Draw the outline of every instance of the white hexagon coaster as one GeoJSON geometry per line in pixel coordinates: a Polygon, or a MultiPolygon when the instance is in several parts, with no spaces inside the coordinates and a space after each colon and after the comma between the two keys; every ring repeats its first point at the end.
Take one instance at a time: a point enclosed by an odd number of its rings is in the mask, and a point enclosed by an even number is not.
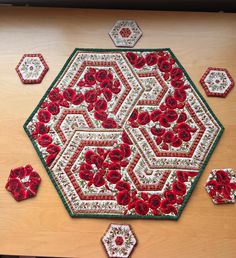
{"type": "Polygon", "coordinates": [[[236,193],[236,179],[234,171],[230,168],[226,168],[228,169],[213,169],[210,174],[205,185],[205,188],[207,192],[212,200],[214,204],[235,203],[236,193]]]}
{"type": "Polygon", "coordinates": [[[137,241],[135,236],[132,230],[130,225],[126,224],[110,224],[110,225],[101,240],[105,248],[107,254],[109,258],[129,258],[135,246],[137,245],[137,241]]]}
{"type": "Polygon", "coordinates": [[[115,45],[115,46],[120,47],[134,47],[134,46],[140,38],[142,36],[142,32],[141,30],[135,21],[131,20],[118,20],[113,27],[109,34],[115,45]]]}
{"type": "Polygon", "coordinates": [[[41,83],[45,75],[49,69],[42,55],[40,54],[24,54],[22,58],[16,68],[16,72],[17,72],[23,84],[34,84],[41,83]]]}
{"type": "Polygon", "coordinates": [[[202,85],[208,97],[209,96],[226,97],[229,92],[233,87],[234,86],[234,82],[231,76],[227,70],[223,68],[215,68],[209,67],[204,74],[200,80],[200,82],[202,85]]]}

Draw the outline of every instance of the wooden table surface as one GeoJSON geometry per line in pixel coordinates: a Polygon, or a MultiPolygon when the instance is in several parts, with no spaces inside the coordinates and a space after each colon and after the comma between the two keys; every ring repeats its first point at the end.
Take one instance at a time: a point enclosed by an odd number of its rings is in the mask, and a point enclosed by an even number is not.
{"type": "Polygon", "coordinates": [[[142,29],[144,35],[137,44],[136,48],[155,48],[170,47],[177,56],[219,119],[225,127],[225,131],[180,219],[176,221],[138,220],[119,220],[118,223],[130,223],[138,238],[138,245],[132,257],[150,258],[179,257],[183,258],[200,257],[218,257],[231,258],[236,257],[236,205],[214,206],[205,191],[204,184],[211,169],[232,167],[236,170],[236,110],[236,92],[235,88],[225,99],[206,97],[205,93],[199,83],[199,79],[208,66],[227,68],[236,81],[236,14],[212,13],[186,13],[143,11],[128,11],[26,8],[0,7],[0,154],[0,254],[73,257],[107,257],[99,240],[113,219],[75,219],[70,218],[28,138],[23,130],[22,126],[75,47],[108,48],[115,48],[107,33],[117,19],[135,19],[142,29]],[[20,203],[16,202],[4,188],[10,169],[30,162],[42,177],[42,183],[37,197],[20,203]],[[50,68],[48,73],[41,84],[28,86],[21,83],[15,71],[15,67],[24,53],[35,53],[39,52],[43,54],[50,68]]]}

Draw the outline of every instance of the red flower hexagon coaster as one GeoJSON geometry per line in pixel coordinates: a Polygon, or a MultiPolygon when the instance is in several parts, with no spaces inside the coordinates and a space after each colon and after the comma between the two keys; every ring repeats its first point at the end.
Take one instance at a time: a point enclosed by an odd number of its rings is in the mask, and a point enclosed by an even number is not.
{"type": "Polygon", "coordinates": [[[212,198],[213,203],[217,204],[230,203],[235,203],[236,191],[236,179],[234,171],[230,168],[226,169],[216,169],[212,170],[209,176],[205,186],[206,190],[211,198],[212,198]]]}
{"type": "Polygon", "coordinates": [[[25,54],[20,61],[16,68],[16,70],[23,84],[34,84],[41,83],[45,75],[49,69],[42,55],[40,54],[25,54]]]}
{"type": "Polygon", "coordinates": [[[142,36],[142,32],[141,30],[135,21],[131,20],[118,20],[113,27],[109,34],[114,43],[117,47],[134,47],[134,46],[140,38],[142,36]]]}
{"type": "Polygon", "coordinates": [[[226,97],[229,92],[233,87],[234,86],[234,82],[231,76],[227,70],[223,68],[215,68],[209,67],[204,74],[200,80],[200,82],[202,85],[208,97],[209,96],[226,97]]]}
{"type": "Polygon", "coordinates": [[[11,170],[6,186],[5,186],[7,190],[11,193],[13,197],[16,201],[20,201],[36,196],[41,179],[38,173],[33,169],[31,165],[27,165],[24,167],[22,166],[11,170]]]}
{"type": "Polygon", "coordinates": [[[126,224],[110,224],[110,225],[101,240],[105,248],[108,257],[113,258],[117,257],[118,258],[125,258],[130,257],[131,254],[134,248],[137,244],[137,240],[134,233],[133,232],[131,226],[126,224]]]}

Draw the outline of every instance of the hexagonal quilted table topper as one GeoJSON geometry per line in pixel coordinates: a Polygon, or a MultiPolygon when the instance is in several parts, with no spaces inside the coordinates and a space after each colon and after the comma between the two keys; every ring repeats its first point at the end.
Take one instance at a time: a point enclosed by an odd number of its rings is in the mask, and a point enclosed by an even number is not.
{"type": "Polygon", "coordinates": [[[17,72],[23,84],[36,84],[41,82],[48,71],[49,69],[42,55],[40,54],[24,54],[16,68],[16,72],[17,72]]]}
{"type": "Polygon", "coordinates": [[[140,38],[142,36],[142,32],[141,30],[135,21],[131,20],[120,20],[116,22],[109,34],[114,43],[117,47],[134,47],[134,46],[140,38]]]}
{"type": "Polygon", "coordinates": [[[156,218],[177,219],[180,215],[191,194],[223,131],[223,127],[200,94],[175,56],[169,49],[133,50],[106,50],[76,49],[25,124],[24,127],[33,144],[70,215],[74,217],[84,217],[156,218]]]}

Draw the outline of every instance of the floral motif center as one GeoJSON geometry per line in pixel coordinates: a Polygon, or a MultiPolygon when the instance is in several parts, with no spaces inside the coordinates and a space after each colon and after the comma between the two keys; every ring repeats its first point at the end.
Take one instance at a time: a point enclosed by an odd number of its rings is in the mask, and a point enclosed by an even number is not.
{"type": "Polygon", "coordinates": [[[131,35],[132,31],[127,27],[125,27],[121,29],[119,33],[120,33],[120,34],[123,38],[127,38],[131,35]]]}

